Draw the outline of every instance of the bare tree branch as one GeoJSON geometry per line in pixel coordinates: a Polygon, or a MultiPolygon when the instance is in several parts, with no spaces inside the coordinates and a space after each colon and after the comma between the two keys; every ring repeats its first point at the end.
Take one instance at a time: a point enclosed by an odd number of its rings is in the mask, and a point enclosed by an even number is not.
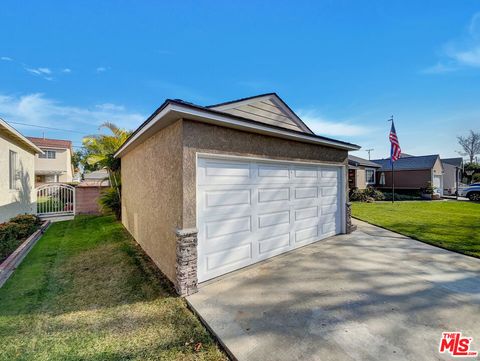
{"type": "Polygon", "coordinates": [[[463,156],[468,156],[471,164],[473,162],[475,155],[480,154],[480,133],[475,132],[472,130],[470,130],[470,134],[467,137],[459,136],[457,138],[459,144],[464,150],[457,152],[463,156]]]}

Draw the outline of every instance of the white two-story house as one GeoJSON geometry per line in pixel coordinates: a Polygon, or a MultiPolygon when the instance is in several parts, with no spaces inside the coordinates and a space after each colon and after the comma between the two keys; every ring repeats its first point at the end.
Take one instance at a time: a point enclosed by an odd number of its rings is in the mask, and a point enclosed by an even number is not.
{"type": "Polygon", "coordinates": [[[0,118],[0,223],[4,222],[17,215],[35,213],[36,207],[36,198],[34,190],[34,157],[42,152],[39,148],[10,125],[0,118]]]}
{"type": "Polygon", "coordinates": [[[35,160],[35,184],[37,185],[45,183],[55,183],[59,182],[64,183],[73,181],[72,148],[72,142],[68,140],[51,139],[45,138],[28,137],[28,139],[42,150],[43,154],[36,155],[35,160]]]}

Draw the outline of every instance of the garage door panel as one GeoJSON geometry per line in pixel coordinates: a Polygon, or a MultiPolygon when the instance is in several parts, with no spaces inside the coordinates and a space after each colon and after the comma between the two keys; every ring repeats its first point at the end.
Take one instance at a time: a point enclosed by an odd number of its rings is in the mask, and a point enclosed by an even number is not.
{"type": "Polygon", "coordinates": [[[251,216],[244,217],[229,219],[222,219],[215,221],[209,221],[205,222],[206,228],[206,233],[205,235],[207,239],[210,239],[228,235],[229,236],[233,235],[252,231],[252,227],[251,216]]]}
{"type": "Polygon", "coordinates": [[[270,256],[274,253],[281,253],[286,250],[290,249],[290,232],[288,232],[283,234],[274,236],[259,240],[258,245],[258,252],[261,257],[270,256]]]}
{"type": "Polygon", "coordinates": [[[298,229],[295,233],[295,243],[303,243],[312,242],[318,239],[318,225],[313,226],[309,227],[299,230],[298,229]]]}
{"type": "Polygon", "coordinates": [[[339,190],[344,189],[338,185],[342,178],[338,167],[311,166],[295,163],[262,162],[199,158],[197,178],[199,243],[198,250],[198,277],[200,282],[319,240],[340,232],[340,221],[339,190]]]}
{"type": "Polygon", "coordinates": [[[277,188],[262,188],[258,189],[258,202],[261,203],[275,202],[288,201],[290,200],[290,188],[288,187],[281,187],[277,188]]]}
{"type": "Polygon", "coordinates": [[[330,196],[323,196],[323,194],[320,198],[320,204],[323,205],[329,205],[337,202],[337,197],[336,195],[330,196]]]}
{"type": "MultiPolygon", "coordinates": [[[[254,245],[254,237],[250,234],[245,234],[241,235],[237,234],[230,237],[221,236],[216,238],[206,239],[203,241],[204,249],[203,247],[204,252],[203,253],[207,255],[210,254],[246,245],[254,245]]],[[[277,234],[281,234],[280,232],[277,234]]]]}
{"type": "Polygon", "coordinates": [[[207,190],[204,192],[205,198],[205,208],[208,209],[214,207],[223,207],[245,205],[251,205],[251,189],[236,189],[234,190],[207,190]]]}
{"type": "Polygon", "coordinates": [[[297,221],[311,219],[317,219],[319,215],[319,211],[318,206],[315,205],[315,206],[297,209],[295,211],[295,220],[297,221]]]}
{"type": "Polygon", "coordinates": [[[255,231],[255,239],[259,241],[270,237],[288,233],[292,230],[292,227],[290,223],[288,224],[282,224],[269,227],[260,228],[255,231]]]}
{"type": "Polygon", "coordinates": [[[334,187],[322,187],[321,190],[321,195],[324,196],[335,196],[338,194],[338,190],[336,186],[334,187]]]}
{"type": "Polygon", "coordinates": [[[308,219],[305,219],[297,221],[294,222],[294,226],[293,229],[298,230],[299,230],[312,227],[314,226],[318,226],[319,222],[319,219],[317,218],[312,218],[308,219]]]}
{"type": "Polygon", "coordinates": [[[220,269],[228,269],[232,268],[235,269],[240,262],[240,266],[245,265],[249,263],[252,257],[252,244],[246,244],[240,246],[216,252],[206,255],[206,271],[212,271],[220,269]]]}
{"type": "Polygon", "coordinates": [[[294,193],[295,200],[296,199],[318,198],[318,189],[317,185],[312,187],[296,187],[294,193]]]}
{"type": "Polygon", "coordinates": [[[294,168],[294,174],[295,178],[304,180],[302,179],[309,178],[314,179],[318,178],[318,171],[317,167],[309,167],[297,166],[295,167],[294,168]]]}
{"type": "Polygon", "coordinates": [[[336,187],[338,183],[338,179],[334,178],[320,178],[318,182],[318,184],[322,187],[336,187]]]}
{"type": "Polygon", "coordinates": [[[322,233],[323,234],[325,235],[333,232],[334,233],[336,232],[337,226],[335,221],[331,222],[329,222],[321,225],[322,233]]]}
{"type": "Polygon", "coordinates": [[[259,229],[278,225],[285,224],[289,224],[290,222],[290,212],[291,211],[288,210],[284,211],[277,211],[258,215],[258,227],[259,229]]]}
{"type": "Polygon", "coordinates": [[[321,214],[322,216],[332,214],[336,214],[338,208],[337,204],[331,204],[329,205],[325,205],[321,206],[321,214]]]}
{"type": "Polygon", "coordinates": [[[223,184],[227,185],[238,184],[249,184],[252,174],[250,164],[241,162],[228,161],[208,160],[199,159],[198,185],[210,184],[208,185],[217,184],[223,184]]]}
{"type": "Polygon", "coordinates": [[[324,179],[337,179],[338,177],[338,169],[330,169],[322,168],[321,171],[321,178],[324,179]]]}
{"type": "Polygon", "coordinates": [[[337,215],[334,213],[330,214],[325,214],[327,215],[322,214],[319,220],[319,224],[324,224],[332,222],[336,222],[337,218],[337,215]]]}
{"type": "Polygon", "coordinates": [[[258,169],[257,175],[260,180],[264,178],[267,182],[273,182],[277,181],[284,182],[288,181],[290,177],[290,170],[288,165],[281,165],[263,164],[259,164],[257,169],[258,169]]]}

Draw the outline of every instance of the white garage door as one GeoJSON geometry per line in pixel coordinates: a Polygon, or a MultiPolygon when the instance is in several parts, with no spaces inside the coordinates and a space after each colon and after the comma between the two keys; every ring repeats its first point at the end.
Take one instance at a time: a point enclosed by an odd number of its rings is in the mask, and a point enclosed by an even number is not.
{"type": "Polygon", "coordinates": [[[342,232],[342,178],[341,167],[327,166],[314,166],[296,163],[288,163],[210,158],[199,158],[197,174],[198,256],[198,278],[201,282],[270,257],[342,232]]]}
{"type": "Polygon", "coordinates": [[[443,195],[442,179],[442,175],[434,175],[433,178],[433,186],[436,192],[442,195],[443,195]]]}

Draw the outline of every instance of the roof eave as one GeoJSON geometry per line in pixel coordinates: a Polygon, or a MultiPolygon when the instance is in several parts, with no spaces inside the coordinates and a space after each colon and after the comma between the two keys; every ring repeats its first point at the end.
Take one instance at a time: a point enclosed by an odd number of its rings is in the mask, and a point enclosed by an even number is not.
{"type": "Polygon", "coordinates": [[[33,153],[38,154],[44,154],[44,152],[32,142],[24,136],[7,122],[1,118],[0,119],[0,126],[7,130],[7,131],[13,138],[17,140],[21,143],[27,148],[31,150],[33,153]]]}
{"type": "Polygon", "coordinates": [[[196,120],[206,123],[262,134],[309,143],[324,145],[345,150],[359,150],[360,146],[353,144],[334,140],[306,133],[293,131],[269,125],[232,115],[213,110],[186,104],[171,100],[168,100],[159,108],[145,121],[119,149],[114,156],[118,158],[122,156],[128,148],[138,143],[151,132],[161,129],[177,120],[182,118],[196,120]],[[158,126],[160,119],[165,119],[163,126],[158,126]]]}

